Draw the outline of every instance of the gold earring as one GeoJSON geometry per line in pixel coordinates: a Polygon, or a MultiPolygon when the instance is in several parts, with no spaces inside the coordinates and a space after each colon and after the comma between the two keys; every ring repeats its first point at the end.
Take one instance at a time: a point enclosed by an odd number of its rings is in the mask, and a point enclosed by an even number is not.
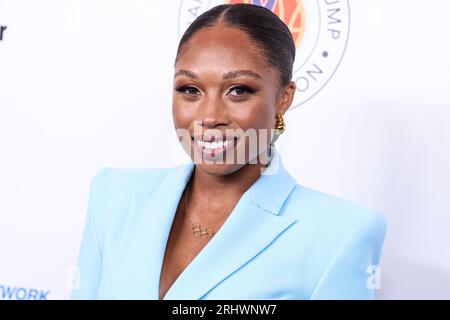
{"type": "Polygon", "coordinates": [[[277,114],[276,117],[276,122],[275,127],[277,134],[282,134],[286,129],[285,123],[282,114],[277,114]]]}

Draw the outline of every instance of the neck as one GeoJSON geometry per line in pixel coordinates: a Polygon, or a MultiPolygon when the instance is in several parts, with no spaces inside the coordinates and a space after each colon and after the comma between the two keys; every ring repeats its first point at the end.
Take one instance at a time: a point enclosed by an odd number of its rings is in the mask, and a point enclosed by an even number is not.
{"type": "Polygon", "coordinates": [[[264,166],[260,164],[247,164],[238,170],[232,173],[220,176],[210,174],[197,166],[195,168],[190,188],[189,205],[191,216],[195,217],[199,220],[210,224],[226,219],[242,196],[260,176],[264,166]]]}
{"type": "Polygon", "coordinates": [[[247,164],[234,172],[224,175],[214,175],[207,172],[196,166],[193,177],[192,186],[192,192],[196,194],[200,194],[204,197],[214,200],[222,198],[242,196],[243,193],[258,179],[261,174],[262,165],[257,164],[247,164]]]}
{"type": "MultiPolygon", "coordinates": [[[[213,200],[224,198],[236,197],[240,198],[247,189],[259,178],[261,174],[269,165],[272,159],[269,158],[269,163],[261,161],[261,155],[258,155],[256,163],[252,164],[248,163],[232,173],[221,175],[217,175],[211,174],[201,169],[197,164],[195,167],[191,184],[191,193],[200,194],[205,198],[213,200]]],[[[267,153],[265,155],[267,158],[267,153]]]]}

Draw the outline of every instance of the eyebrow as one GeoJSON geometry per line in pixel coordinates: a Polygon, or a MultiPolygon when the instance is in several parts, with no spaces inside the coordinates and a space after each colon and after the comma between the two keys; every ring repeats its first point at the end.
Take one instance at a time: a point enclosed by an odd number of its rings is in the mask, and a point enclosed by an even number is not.
{"type": "MultiPolygon", "coordinates": [[[[249,76],[259,80],[260,79],[262,79],[262,76],[255,72],[250,70],[234,70],[236,71],[231,71],[224,74],[223,75],[223,80],[229,80],[237,78],[243,76],[249,76]]],[[[199,78],[198,74],[195,73],[191,71],[183,69],[180,69],[179,71],[175,73],[174,78],[178,76],[179,76],[183,75],[193,79],[197,79],[199,78]]]]}

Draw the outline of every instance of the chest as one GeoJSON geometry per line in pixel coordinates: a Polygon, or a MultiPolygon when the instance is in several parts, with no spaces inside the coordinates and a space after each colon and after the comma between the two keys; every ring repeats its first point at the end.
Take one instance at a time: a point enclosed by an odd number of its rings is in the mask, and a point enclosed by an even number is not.
{"type": "Polygon", "coordinates": [[[184,219],[182,210],[178,209],[171,229],[165,251],[163,263],[160,278],[160,299],[162,299],[166,293],[178,278],[210,240],[210,238],[201,238],[195,235],[194,234],[190,222],[184,219]]]}

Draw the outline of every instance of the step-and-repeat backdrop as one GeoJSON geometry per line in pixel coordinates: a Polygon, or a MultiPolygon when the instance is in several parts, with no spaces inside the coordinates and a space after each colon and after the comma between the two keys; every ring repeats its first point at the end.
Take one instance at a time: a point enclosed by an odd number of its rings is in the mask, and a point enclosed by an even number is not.
{"type": "MultiPolygon", "coordinates": [[[[121,1],[99,0],[0,0],[0,299],[65,299],[69,295],[85,218],[90,180],[100,167],[165,167],[184,162],[186,158],[173,133],[166,137],[160,132],[173,132],[171,105],[173,66],[178,41],[186,27],[200,14],[213,6],[227,1],[188,0],[172,1],[125,0],[121,1]]],[[[284,0],[248,1],[267,7],[279,15],[290,28],[298,48],[293,77],[297,84],[295,103],[285,116],[287,130],[277,143],[286,165],[300,184],[342,197],[383,212],[389,224],[380,270],[381,281],[377,293],[378,299],[405,298],[450,298],[450,167],[450,48],[447,22],[450,5],[447,1],[391,0],[284,0]]]]}

